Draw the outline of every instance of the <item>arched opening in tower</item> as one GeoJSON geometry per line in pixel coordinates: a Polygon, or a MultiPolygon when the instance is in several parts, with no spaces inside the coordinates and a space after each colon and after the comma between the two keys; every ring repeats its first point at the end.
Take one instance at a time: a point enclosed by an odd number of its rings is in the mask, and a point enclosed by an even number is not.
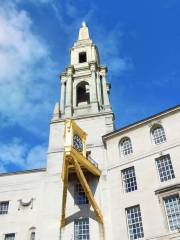
{"type": "Polygon", "coordinates": [[[89,88],[89,84],[87,82],[83,81],[84,82],[79,83],[77,87],[77,107],[80,104],[88,104],[90,103],[89,88]]]}

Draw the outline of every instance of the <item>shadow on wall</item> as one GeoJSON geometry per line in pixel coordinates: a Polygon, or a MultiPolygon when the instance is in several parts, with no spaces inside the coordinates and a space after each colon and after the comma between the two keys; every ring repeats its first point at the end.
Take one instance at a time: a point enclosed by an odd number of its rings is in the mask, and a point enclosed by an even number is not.
{"type": "MultiPolygon", "coordinates": [[[[74,200],[74,205],[78,206],[79,210],[79,211],[74,213],[66,218],[66,223],[67,225],[73,222],[74,222],[74,220],[81,218],[90,218],[98,222],[95,213],[91,209],[90,210],[91,206],[89,203],[85,204],[80,204],[77,205],[77,189],[76,186],[79,182],[78,178],[76,174],[77,173],[71,173],[69,176],[69,180],[68,191],[71,195],[74,200]]],[[[99,182],[99,178],[94,176],[90,173],[85,173],[85,177],[90,187],[93,194],[94,196],[99,182]]]]}

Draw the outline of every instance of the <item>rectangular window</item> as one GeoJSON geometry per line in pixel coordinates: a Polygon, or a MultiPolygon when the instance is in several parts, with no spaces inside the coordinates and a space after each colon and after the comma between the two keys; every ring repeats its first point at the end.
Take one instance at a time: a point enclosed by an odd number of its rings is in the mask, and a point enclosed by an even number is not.
{"type": "Polygon", "coordinates": [[[84,189],[83,189],[81,184],[78,182],[77,184],[76,182],[75,189],[75,201],[77,205],[88,204],[89,202],[85,192],[84,193],[84,189]]]}
{"type": "Polygon", "coordinates": [[[9,234],[5,234],[5,240],[14,240],[15,238],[15,233],[11,233],[9,234]]]}
{"type": "Polygon", "coordinates": [[[9,202],[7,201],[4,201],[0,202],[0,215],[5,214],[9,213],[8,212],[9,202]]]}
{"type": "Polygon", "coordinates": [[[144,233],[143,228],[141,215],[140,206],[138,205],[139,206],[134,206],[126,209],[127,219],[128,229],[129,235],[129,239],[131,240],[140,239],[144,237],[144,233]]]}
{"type": "Polygon", "coordinates": [[[179,195],[174,195],[172,196],[171,196],[164,198],[164,201],[166,213],[170,229],[171,231],[172,229],[172,231],[177,229],[180,228],[180,199],[179,195]]]}
{"type": "Polygon", "coordinates": [[[137,184],[136,180],[135,171],[134,167],[132,167],[122,170],[122,178],[125,192],[130,192],[136,190],[137,190],[137,184]]]}
{"type": "Polygon", "coordinates": [[[84,218],[82,219],[76,219],[74,222],[74,240],[88,240],[90,239],[89,234],[89,220],[88,218],[84,218]]]}
{"type": "Polygon", "coordinates": [[[156,159],[156,162],[159,174],[160,180],[162,182],[175,178],[175,176],[172,164],[169,153],[168,155],[165,155],[156,159]]]}

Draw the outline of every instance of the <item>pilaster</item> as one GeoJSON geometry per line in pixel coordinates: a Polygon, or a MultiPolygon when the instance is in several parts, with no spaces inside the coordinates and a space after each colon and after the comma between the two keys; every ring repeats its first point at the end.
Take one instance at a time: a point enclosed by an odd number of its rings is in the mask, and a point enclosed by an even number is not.
{"type": "Polygon", "coordinates": [[[101,84],[100,75],[98,71],[97,74],[97,93],[99,105],[100,109],[102,106],[102,97],[101,84]]]}
{"type": "Polygon", "coordinates": [[[65,92],[66,88],[65,90],[66,78],[66,73],[62,73],[60,77],[61,81],[61,94],[60,105],[60,109],[61,115],[64,115],[65,109],[65,92]]]}
{"type": "Polygon", "coordinates": [[[101,66],[101,71],[100,69],[102,78],[103,93],[104,107],[103,105],[104,109],[105,110],[109,110],[110,112],[111,108],[109,98],[108,89],[109,91],[109,86],[106,79],[107,69],[107,67],[103,66],[101,66]]]}
{"type": "Polygon", "coordinates": [[[98,112],[98,104],[97,89],[96,73],[97,66],[96,68],[96,64],[95,62],[91,62],[89,63],[91,74],[91,83],[90,87],[91,91],[90,90],[91,94],[90,97],[90,101],[93,112],[98,112]]]}
{"type": "Polygon", "coordinates": [[[67,68],[67,76],[66,91],[66,102],[65,111],[66,117],[71,117],[72,115],[72,89],[73,73],[74,69],[72,65],[69,65],[67,68]]]}

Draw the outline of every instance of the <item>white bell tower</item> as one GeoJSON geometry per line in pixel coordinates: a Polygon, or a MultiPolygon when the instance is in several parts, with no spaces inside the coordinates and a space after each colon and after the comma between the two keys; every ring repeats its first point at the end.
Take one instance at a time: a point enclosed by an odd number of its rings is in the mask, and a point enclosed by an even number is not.
{"type": "MultiPolygon", "coordinates": [[[[52,119],[50,125],[49,145],[48,150],[47,172],[50,178],[53,176],[58,176],[63,173],[63,165],[65,145],[64,139],[65,120],[73,120],[83,131],[87,133],[86,146],[86,158],[98,167],[102,173],[99,179],[91,174],[88,173],[88,183],[92,191],[94,199],[95,199],[102,213],[104,225],[104,229],[108,229],[109,223],[107,219],[109,220],[108,203],[102,199],[107,199],[106,185],[107,175],[107,168],[106,153],[102,139],[103,135],[114,130],[114,116],[109,99],[109,93],[110,85],[107,81],[107,67],[100,64],[100,60],[98,50],[96,46],[90,38],[88,28],[84,22],[83,22],[79,32],[78,40],[74,44],[70,52],[70,63],[60,77],[61,85],[61,94],[60,103],[56,103],[52,119]]],[[[67,190],[67,209],[66,213],[67,219],[72,219],[79,213],[81,217],[88,218],[91,226],[91,239],[104,239],[104,231],[100,223],[98,222],[96,216],[91,218],[91,210],[86,205],[80,212],[77,212],[77,206],[74,205],[74,193],[76,178],[72,178],[68,182],[68,188],[73,190],[71,191],[67,190]]],[[[73,220],[67,224],[62,233],[61,239],[71,239],[74,228],[73,220]]],[[[58,189],[61,202],[63,192],[63,185],[61,180],[58,189]]],[[[58,205],[61,206],[62,202],[58,205]]]]}
{"type": "Polygon", "coordinates": [[[70,52],[70,64],[60,76],[61,80],[61,90],[60,111],[60,115],[61,119],[72,118],[85,117],[96,114],[107,113],[112,113],[111,107],[109,99],[109,93],[110,85],[107,81],[106,74],[107,76],[107,67],[100,64],[100,60],[98,50],[96,46],[90,38],[88,28],[85,22],[83,22],[79,32],[78,40],[74,44],[70,52]]]}
{"type": "Polygon", "coordinates": [[[100,64],[100,60],[98,50],[96,46],[90,38],[88,28],[84,21],[80,27],[78,39],[74,44],[70,51],[70,65],[67,66],[64,72],[60,74],[61,90],[61,95],[60,102],[56,103],[50,126],[49,146],[48,153],[48,169],[52,172],[58,172],[61,163],[59,161],[64,158],[59,155],[63,155],[64,147],[64,124],[66,119],[72,119],[88,134],[87,143],[88,151],[90,151],[94,159],[98,159],[99,164],[104,164],[104,159],[98,151],[103,151],[103,147],[102,136],[114,130],[114,116],[109,99],[109,95],[110,85],[107,81],[107,67],[100,64]]]}

